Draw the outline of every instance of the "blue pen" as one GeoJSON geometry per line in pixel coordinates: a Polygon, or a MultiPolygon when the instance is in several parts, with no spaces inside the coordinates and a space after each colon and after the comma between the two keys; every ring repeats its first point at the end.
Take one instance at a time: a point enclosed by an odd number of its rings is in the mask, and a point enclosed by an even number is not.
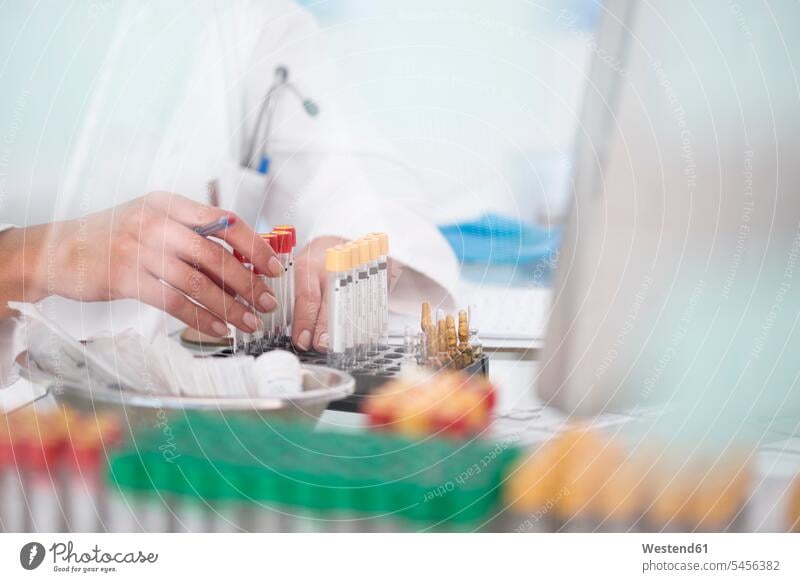
{"type": "Polygon", "coordinates": [[[231,215],[226,215],[211,223],[196,227],[192,230],[201,236],[206,237],[210,236],[233,225],[236,221],[236,217],[231,215]]]}

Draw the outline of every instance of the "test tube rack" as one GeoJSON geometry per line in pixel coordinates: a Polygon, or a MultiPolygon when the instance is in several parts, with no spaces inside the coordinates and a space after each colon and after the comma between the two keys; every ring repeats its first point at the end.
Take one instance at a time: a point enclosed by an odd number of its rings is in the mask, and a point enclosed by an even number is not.
{"type": "Polygon", "coordinates": [[[768,531],[800,531],[800,475],[780,477],[780,496],[772,485],[763,490],[748,453],[729,451],[724,459],[695,457],[685,470],[686,457],[666,457],[654,443],[642,447],[603,430],[580,424],[533,448],[522,450],[514,440],[455,439],[438,437],[410,438],[378,430],[364,433],[317,432],[310,423],[293,423],[219,411],[181,413],[170,418],[169,449],[161,426],[132,427],[133,438],[123,437],[122,422],[112,415],[87,415],[68,410],[39,411],[27,409],[0,418],[0,532],[51,532],[360,531],[671,532],[761,531],[766,506],[773,515],[768,531]]]}
{"type": "MultiPolygon", "coordinates": [[[[356,384],[354,393],[346,398],[332,402],[329,409],[350,412],[359,412],[364,400],[376,390],[388,382],[400,377],[402,372],[401,363],[405,353],[403,346],[390,346],[389,348],[378,351],[365,365],[345,370],[354,377],[356,384]]],[[[285,348],[297,355],[301,362],[316,365],[328,365],[326,354],[313,351],[301,352],[290,347],[285,348]]],[[[484,354],[481,358],[460,369],[464,374],[471,375],[479,374],[488,378],[489,370],[489,358],[484,354]]],[[[223,349],[214,354],[221,357],[234,355],[231,349],[223,349]]]]}
{"type": "Polygon", "coordinates": [[[116,531],[178,532],[182,531],[343,532],[394,531],[470,531],[486,529],[498,512],[504,476],[519,454],[515,447],[499,448],[492,443],[477,439],[467,442],[433,438],[415,441],[383,433],[352,434],[337,432],[317,432],[304,423],[265,422],[261,419],[204,412],[173,419],[172,431],[180,456],[167,464],[159,448],[164,435],[150,428],[139,431],[130,446],[111,456],[108,477],[112,508],[121,520],[114,523],[116,531]]]}

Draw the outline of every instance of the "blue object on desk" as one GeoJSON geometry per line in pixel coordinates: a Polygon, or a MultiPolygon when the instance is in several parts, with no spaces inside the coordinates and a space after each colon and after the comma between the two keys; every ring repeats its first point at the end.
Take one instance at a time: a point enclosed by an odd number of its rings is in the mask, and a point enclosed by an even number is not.
{"type": "Polygon", "coordinates": [[[479,263],[509,265],[530,263],[547,259],[554,260],[561,241],[561,228],[542,228],[511,218],[495,214],[485,214],[473,221],[440,226],[440,230],[453,248],[461,263],[479,263]]]}

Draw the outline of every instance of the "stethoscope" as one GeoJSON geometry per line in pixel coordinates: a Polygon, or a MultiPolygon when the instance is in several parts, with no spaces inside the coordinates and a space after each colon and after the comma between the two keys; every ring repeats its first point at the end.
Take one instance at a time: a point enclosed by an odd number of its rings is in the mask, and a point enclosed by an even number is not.
{"type": "Polygon", "coordinates": [[[270,160],[267,151],[267,146],[271,131],[272,119],[280,96],[283,92],[288,91],[296,96],[301,103],[305,112],[311,117],[316,117],[319,113],[319,107],[314,101],[303,96],[293,83],[289,81],[289,72],[286,66],[280,65],[275,70],[275,79],[266,94],[263,101],[244,160],[246,167],[265,175],[269,172],[270,160]],[[258,148],[258,139],[263,121],[264,126],[263,137],[258,148]]]}

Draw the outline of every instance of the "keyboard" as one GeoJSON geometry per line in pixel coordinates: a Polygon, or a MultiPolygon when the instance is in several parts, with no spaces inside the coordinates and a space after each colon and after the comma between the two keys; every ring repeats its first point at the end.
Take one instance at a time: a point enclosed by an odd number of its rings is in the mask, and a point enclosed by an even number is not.
{"type": "Polygon", "coordinates": [[[479,334],[480,339],[539,340],[544,338],[548,318],[552,291],[548,288],[532,287],[528,288],[480,286],[476,285],[462,285],[458,295],[458,304],[465,307],[473,303],[477,307],[479,334]]]}

